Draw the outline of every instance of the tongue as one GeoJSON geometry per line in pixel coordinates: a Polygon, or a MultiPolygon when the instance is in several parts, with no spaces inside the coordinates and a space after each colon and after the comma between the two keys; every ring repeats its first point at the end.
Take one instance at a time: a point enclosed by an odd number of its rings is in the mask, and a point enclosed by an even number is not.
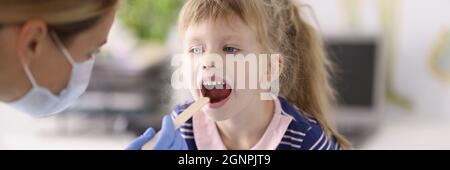
{"type": "Polygon", "coordinates": [[[216,89],[214,88],[210,90],[205,90],[205,96],[210,98],[211,102],[211,103],[215,103],[219,102],[223,100],[229,96],[231,92],[231,89],[216,89]]]}

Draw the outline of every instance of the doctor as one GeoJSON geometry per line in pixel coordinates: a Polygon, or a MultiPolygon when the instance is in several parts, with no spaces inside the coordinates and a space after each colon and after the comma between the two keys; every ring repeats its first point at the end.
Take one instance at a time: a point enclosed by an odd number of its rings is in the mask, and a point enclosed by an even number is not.
{"type": "MultiPolygon", "coordinates": [[[[107,42],[107,37],[115,16],[118,0],[0,0],[0,102],[4,102],[17,109],[36,117],[46,117],[60,112],[65,109],[85,91],[88,85],[95,59],[95,55],[101,46],[107,42]]],[[[163,121],[162,134],[156,145],[156,149],[187,149],[186,145],[179,132],[175,129],[170,117],[166,116],[163,121]]],[[[154,132],[151,128],[129,145],[128,149],[140,149],[144,143],[154,136],[154,132]]]]}

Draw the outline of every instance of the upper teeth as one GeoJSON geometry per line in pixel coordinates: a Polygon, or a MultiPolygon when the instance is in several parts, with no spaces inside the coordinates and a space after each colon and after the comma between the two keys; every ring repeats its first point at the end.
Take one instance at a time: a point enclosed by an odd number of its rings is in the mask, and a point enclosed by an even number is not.
{"type": "Polygon", "coordinates": [[[204,80],[203,85],[215,85],[213,86],[217,85],[221,85],[225,83],[218,81],[205,81],[204,80]]]}

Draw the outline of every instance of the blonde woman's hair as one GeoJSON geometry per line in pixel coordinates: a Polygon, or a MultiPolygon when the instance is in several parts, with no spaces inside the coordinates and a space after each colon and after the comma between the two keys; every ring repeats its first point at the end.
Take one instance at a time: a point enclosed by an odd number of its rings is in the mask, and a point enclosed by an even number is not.
{"type": "Polygon", "coordinates": [[[179,28],[180,36],[184,35],[186,29],[191,25],[206,20],[228,19],[232,17],[236,16],[243,20],[246,24],[257,32],[259,44],[265,52],[282,54],[283,58],[280,80],[280,93],[299,108],[301,113],[308,117],[312,117],[316,119],[324,130],[328,137],[334,136],[343,148],[351,148],[350,144],[335,128],[327,118],[326,113],[331,112],[331,109],[335,102],[335,93],[329,81],[332,64],[328,59],[326,54],[320,37],[314,28],[301,18],[299,8],[290,0],[188,0],[180,12],[179,23],[179,28]]]}
{"type": "Polygon", "coordinates": [[[116,6],[118,0],[0,0],[0,24],[4,26],[11,24],[20,24],[29,20],[36,19],[40,19],[46,22],[49,28],[56,32],[64,42],[68,40],[75,35],[95,25],[101,16],[116,6]]]}

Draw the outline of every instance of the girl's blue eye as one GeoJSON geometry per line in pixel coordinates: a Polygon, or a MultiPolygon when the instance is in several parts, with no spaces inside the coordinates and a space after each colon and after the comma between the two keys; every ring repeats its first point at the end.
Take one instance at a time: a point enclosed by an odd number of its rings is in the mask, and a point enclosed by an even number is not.
{"type": "Polygon", "coordinates": [[[224,47],[223,50],[226,54],[234,54],[238,52],[239,50],[239,49],[232,47],[224,47]]]}
{"type": "Polygon", "coordinates": [[[203,50],[201,47],[193,47],[192,49],[191,47],[190,53],[192,53],[196,55],[198,55],[202,54],[203,50]]]}

